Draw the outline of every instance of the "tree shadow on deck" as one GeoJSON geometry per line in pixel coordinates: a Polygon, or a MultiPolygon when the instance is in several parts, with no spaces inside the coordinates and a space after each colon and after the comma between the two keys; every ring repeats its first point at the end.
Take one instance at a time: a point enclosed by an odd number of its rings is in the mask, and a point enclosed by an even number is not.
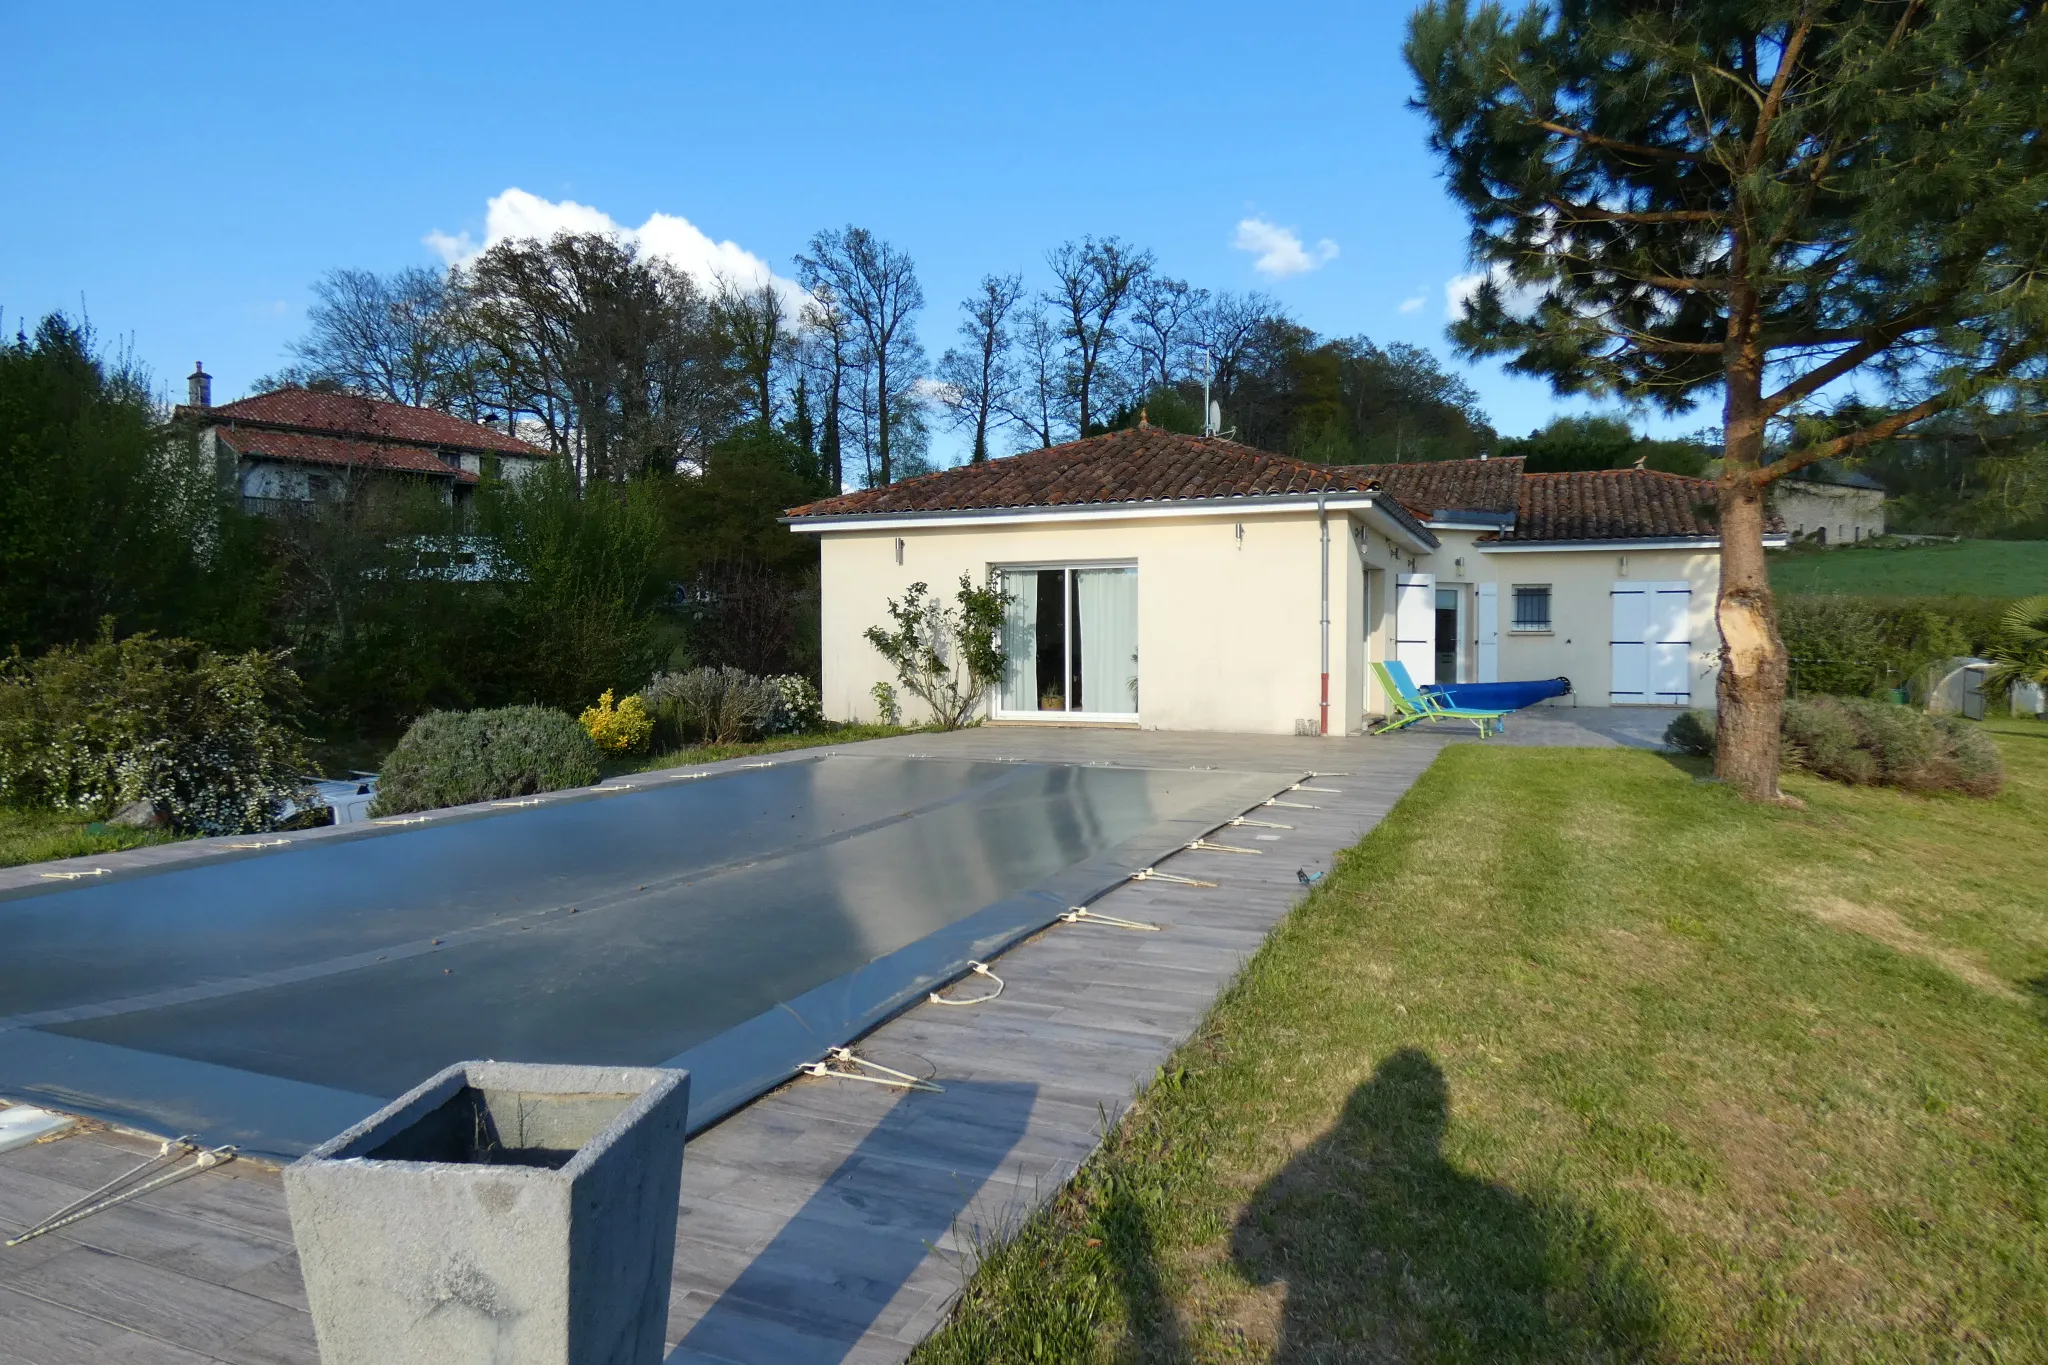
{"type": "Polygon", "coordinates": [[[1640,1266],[1591,1213],[1553,1199],[1538,1200],[1458,1170],[1441,1152],[1449,1109],[1446,1078],[1426,1053],[1410,1048],[1393,1054],[1351,1095],[1335,1125],[1256,1193],[1234,1232],[1232,1250],[1240,1268],[1254,1284],[1285,1283],[1286,1297],[1274,1359],[1284,1365],[1364,1359],[1506,1361],[1625,1360],[1660,1354],[1661,1296],[1640,1266]]]}

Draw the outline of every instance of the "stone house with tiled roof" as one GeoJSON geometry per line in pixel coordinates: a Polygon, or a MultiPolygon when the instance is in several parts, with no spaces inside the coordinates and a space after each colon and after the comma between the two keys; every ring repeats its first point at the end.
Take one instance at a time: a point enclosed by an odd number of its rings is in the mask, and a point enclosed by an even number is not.
{"type": "Polygon", "coordinates": [[[1423,684],[1569,677],[1572,691],[1552,704],[1712,706],[1720,640],[1712,622],[1719,564],[1711,482],[1640,469],[1531,475],[1513,458],[1369,466],[1325,466],[1211,437],[1185,436],[1143,426],[791,508],[788,525],[821,541],[824,701],[835,718],[872,719],[874,684],[891,681],[886,665],[862,635],[914,581],[949,591],[961,576],[998,583],[1006,594],[1008,674],[986,703],[989,721],[1118,724],[1166,729],[1348,733],[1388,710],[1368,665],[1397,658],[1423,684]]]}
{"type": "Polygon", "coordinates": [[[553,458],[549,451],[505,432],[438,411],[333,392],[287,387],[218,406],[210,403],[210,378],[201,367],[188,380],[189,403],[176,409],[175,416],[196,428],[200,457],[211,462],[249,511],[269,512],[315,507],[354,492],[423,484],[437,490],[446,501],[459,502],[489,476],[515,481],[553,458]]]}

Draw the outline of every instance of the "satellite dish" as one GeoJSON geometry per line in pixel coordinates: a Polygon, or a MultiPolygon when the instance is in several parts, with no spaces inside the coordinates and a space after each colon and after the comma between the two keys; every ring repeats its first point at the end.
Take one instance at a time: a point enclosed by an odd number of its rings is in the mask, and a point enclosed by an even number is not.
{"type": "Polygon", "coordinates": [[[1208,408],[1205,434],[1214,435],[1221,431],[1222,423],[1220,404],[1212,400],[1208,408]]]}

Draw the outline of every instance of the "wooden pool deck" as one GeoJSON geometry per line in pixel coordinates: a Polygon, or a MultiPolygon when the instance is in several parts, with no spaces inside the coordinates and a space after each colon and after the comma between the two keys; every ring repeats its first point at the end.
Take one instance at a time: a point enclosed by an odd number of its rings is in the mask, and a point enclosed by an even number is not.
{"type": "MultiPolygon", "coordinates": [[[[669,1333],[671,1365],[875,1365],[903,1360],[948,1313],[972,1264],[975,1246],[1004,1236],[1066,1182],[1303,891],[1296,869],[1320,872],[1384,816],[1454,734],[1323,740],[993,725],[951,735],[910,736],[858,745],[860,752],[1332,774],[1289,798],[1315,809],[1271,808],[1261,815],[1293,829],[1237,828],[1217,839],[1262,853],[1182,852],[1162,869],[1220,884],[1212,889],[1161,881],[1126,884],[1093,904],[1097,912],[1160,925],[1157,933],[1063,924],[1016,947],[992,964],[1006,985],[999,1000],[973,1007],[918,1006],[867,1037],[860,1054],[937,1081],[943,1093],[905,1093],[830,1078],[793,1081],[692,1140],[685,1158],[669,1333]]],[[[316,1365],[317,1357],[276,1170],[239,1161],[179,1182],[13,1249],[0,1249],[0,1365],[316,1365]]],[[[0,1230],[10,1235],[155,1151],[146,1139],[90,1126],[0,1156],[0,1230]]],[[[955,993],[976,995],[987,984],[973,977],[955,993]]]]}

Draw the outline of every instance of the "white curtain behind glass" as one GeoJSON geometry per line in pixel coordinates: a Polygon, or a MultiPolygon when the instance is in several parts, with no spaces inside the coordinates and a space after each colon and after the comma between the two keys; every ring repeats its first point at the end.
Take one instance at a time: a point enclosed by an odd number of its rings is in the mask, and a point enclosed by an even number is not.
{"type": "Polygon", "coordinates": [[[1001,694],[1001,709],[1008,711],[1034,711],[1038,709],[1035,634],[1038,588],[1036,571],[1005,571],[1002,575],[1002,590],[1008,598],[1005,608],[1003,644],[1007,656],[1001,694]]]}
{"type": "Polygon", "coordinates": [[[1137,571],[1133,568],[1085,569],[1076,571],[1076,588],[1079,616],[1082,686],[1081,709],[1089,713],[1134,714],[1138,710],[1137,625],[1137,571]]]}

